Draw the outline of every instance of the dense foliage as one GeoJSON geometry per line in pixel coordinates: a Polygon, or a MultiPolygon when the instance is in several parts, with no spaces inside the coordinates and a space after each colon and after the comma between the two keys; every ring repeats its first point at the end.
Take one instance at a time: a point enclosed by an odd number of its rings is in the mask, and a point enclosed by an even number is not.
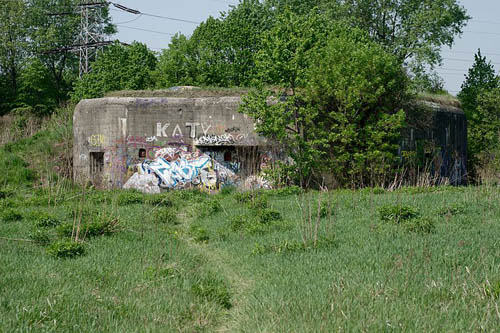
{"type": "Polygon", "coordinates": [[[468,124],[468,148],[469,168],[474,176],[476,176],[479,159],[484,159],[486,154],[493,151],[498,147],[498,143],[500,132],[500,102],[500,78],[495,75],[495,71],[493,66],[479,51],[475,56],[475,61],[473,65],[469,70],[460,92],[458,95],[467,118],[468,124]]]}
{"type": "MultiPolygon", "coordinates": [[[[400,132],[404,124],[405,115],[401,108],[407,99],[407,78],[398,59],[388,53],[378,44],[374,42],[361,30],[342,27],[333,28],[325,46],[321,46],[323,38],[305,48],[303,41],[315,40],[297,34],[291,29],[289,35],[277,30],[275,37],[295,46],[292,55],[286,65],[306,60],[307,67],[300,67],[302,73],[295,77],[292,64],[288,81],[282,83],[284,98],[280,103],[273,98],[274,92],[261,90],[250,94],[244,101],[240,110],[257,119],[257,132],[283,144],[294,162],[284,168],[289,170],[290,181],[306,185],[312,180],[319,181],[320,185],[339,186],[351,185],[355,186],[382,184],[389,179],[395,163],[400,132]]],[[[268,43],[270,49],[280,49],[281,43],[268,43]]],[[[269,54],[279,55],[283,53],[270,50],[269,54]]],[[[307,34],[313,29],[306,29],[307,34]]]]}
{"type": "Polygon", "coordinates": [[[108,91],[127,89],[132,90],[138,90],[150,88],[154,86],[153,73],[156,67],[157,61],[155,56],[144,44],[134,43],[129,46],[123,46],[117,43],[108,48],[97,60],[93,65],[93,70],[76,83],[73,98],[76,102],[83,98],[94,98],[101,97],[108,91]]]}

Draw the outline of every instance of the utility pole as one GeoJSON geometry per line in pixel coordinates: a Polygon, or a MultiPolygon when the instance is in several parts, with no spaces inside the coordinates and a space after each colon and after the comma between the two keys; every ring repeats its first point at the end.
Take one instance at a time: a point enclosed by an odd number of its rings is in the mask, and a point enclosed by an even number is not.
{"type": "Polygon", "coordinates": [[[102,13],[102,8],[108,5],[109,3],[95,0],[83,0],[86,1],[79,4],[79,8],[81,20],[80,25],[80,33],[78,42],[79,60],[79,74],[80,78],[90,70],[89,63],[96,59],[98,51],[105,45],[103,34],[100,28],[100,24],[103,20],[102,13]]]}

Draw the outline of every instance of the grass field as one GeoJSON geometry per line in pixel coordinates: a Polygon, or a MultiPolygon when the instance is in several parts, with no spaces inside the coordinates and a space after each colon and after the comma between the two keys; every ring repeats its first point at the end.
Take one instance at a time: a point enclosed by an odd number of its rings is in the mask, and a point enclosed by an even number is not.
{"type": "Polygon", "coordinates": [[[405,188],[392,192],[375,189],[302,193],[295,188],[243,194],[228,190],[214,196],[187,190],[152,196],[131,192],[83,191],[67,186],[58,190],[8,189],[1,193],[0,250],[0,331],[229,331],[263,332],[348,331],[496,331],[500,324],[500,188],[486,187],[405,188]],[[74,224],[81,225],[79,240],[83,242],[83,254],[71,258],[57,257],[71,252],[55,252],[52,243],[71,238],[74,224]]]}

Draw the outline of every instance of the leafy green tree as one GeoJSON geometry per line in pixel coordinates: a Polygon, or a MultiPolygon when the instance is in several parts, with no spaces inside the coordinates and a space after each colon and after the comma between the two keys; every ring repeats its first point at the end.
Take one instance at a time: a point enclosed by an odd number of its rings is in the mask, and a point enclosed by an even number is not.
{"type": "Polygon", "coordinates": [[[25,18],[26,7],[24,1],[0,1],[0,74],[3,78],[4,88],[3,97],[1,103],[2,107],[0,114],[5,113],[12,107],[18,90],[20,72],[23,64],[28,55],[27,50],[28,37],[27,32],[27,23],[25,18]]]}
{"type": "Polygon", "coordinates": [[[392,53],[402,62],[410,63],[414,62],[418,65],[425,64],[433,66],[441,62],[440,50],[442,46],[452,46],[456,36],[462,33],[463,29],[470,18],[467,14],[465,8],[456,0],[386,0],[382,1],[364,0],[351,0],[337,1],[324,0],[323,7],[330,11],[330,18],[335,19],[343,18],[350,21],[352,25],[367,31],[372,39],[385,46],[388,52],[392,53]]]}
{"type": "Polygon", "coordinates": [[[136,42],[129,46],[124,46],[116,43],[108,48],[92,65],[92,71],[76,82],[74,92],[71,98],[75,101],[85,98],[93,98],[102,97],[106,92],[126,89],[131,90],[135,90],[146,89],[154,87],[153,73],[156,69],[157,61],[155,54],[151,51],[143,44],[136,42]]]}
{"type": "Polygon", "coordinates": [[[495,71],[491,62],[487,61],[486,57],[482,56],[480,50],[474,55],[475,61],[465,78],[458,96],[467,119],[468,123],[468,153],[469,169],[470,173],[474,174],[478,160],[478,155],[492,143],[492,138],[497,134],[495,128],[497,122],[491,122],[492,118],[486,112],[495,110],[487,103],[494,99],[494,94],[489,94],[489,92],[500,86],[500,79],[495,75],[495,71]],[[481,103],[479,100],[481,96],[481,103]]]}
{"type": "MultiPolygon", "coordinates": [[[[57,92],[58,101],[66,100],[69,92],[72,88],[73,82],[77,79],[79,62],[77,53],[70,50],[70,46],[79,44],[80,24],[81,18],[78,11],[81,0],[60,0],[56,1],[38,0],[28,0],[28,10],[26,13],[29,24],[30,50],[32,54],[44,64],[51,76],[57,92]],[[59,51],[50,52],[57,49],[59,51]]],[[[99,32],[106,36],[109,36],[116,32],[116,27],[111,24],[111,18],[109,14],[109,9],[107,6],[100,9],[101,13],[100,17],[102,20],[94,25],[99,32]]],[[[90,11],[90,21],[97,20],[96,11],[90,11]]]]}
{"type": "Polygon", "coordinates": [[[489,90],[483,90],[477,97],[477,107],[475,112],[471,113],[468,119],[468,143],[470,147],[470,151],[474,153],[473,157],[478,154],[491,151],[499,148],[500,138],[500,87],[496,87],[489,90]]]}
{"type": "MultiPolygon", "coordinates": [[[[319,180],[322,176],[329,175],[328,183],[333,186],[360,185],[371,185],[388,181],[396,161],[400,132],[404,124],[405,115],[401,108],[407,99],[407,77],[398,59],[385,51],[383,47],[374,42],[360,30],[338,27],[332,29],[326,46],[312,48],[303,76],[294,96],[278,101],[275,93],[261,90],[250,94],[242,103],[241,110],[256,119],[257,132],[283,144],[294,161],[292,173],[303,176],[298,181],[303,185],[307,185],[309,179],[319,180]]],[[[282,86],[286,92],[293,83],[289,82],[282,86]]],[[[301,45],[300,40],[303,36],[294,36],[299,40],[291,45],[301,45]]]]}
{"type": "Polygon", "coordinates": [[[490,61],[487,61],[486,57],[481,55],[480,48],[474,56],[474,63],[469,70],[461,87],[461,90],[457,96],[460,100],[463,109],[468,117],[471,118],[472,114],[476,111],[478,104],[477,98],[482,92],[493,89],[500,84],[499,79],[495,74],[494,66],[492,65],[490,61]]]}

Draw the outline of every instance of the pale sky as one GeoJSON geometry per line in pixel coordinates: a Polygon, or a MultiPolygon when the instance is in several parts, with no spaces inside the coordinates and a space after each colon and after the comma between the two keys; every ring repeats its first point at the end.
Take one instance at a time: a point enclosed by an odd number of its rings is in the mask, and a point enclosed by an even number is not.
{"type": "MultiPolygon", "coordinates": [[[[495,66],[496,70],[500,69],[500,0],[460,0],[461,4],[465,7],[472,18],[461,37],[457,38],[454,45],[451,49],[447,47],[443,48],[442,55],[444,59],[443,64],[437,71],[444,80],[446,89],[454,95],[458,92],[464,79],[464,75],[473,62],[474,54],[479,48],[495,66]]],[[[163,48],[167,48],[172,34],[180,32],[189,36],[198,25],[191,23],[183,22],[148,16],[139,17],[119,10],[111,6],[111,13],[114,23],[119,24],[117,38],[124,42],[131,42],[135,40],[145,43],[154,51],[158,51],[163,48]],[[145,30],[135,30],[126,27],[131,27],[145,30]]],[[[144,13],[196,22],[201,22],[210,16],[218,17],[221,11],[228,11],[230,4],[237,4],[238,0],[142,0],[114,0],[112,1],[144,13]]]]}

